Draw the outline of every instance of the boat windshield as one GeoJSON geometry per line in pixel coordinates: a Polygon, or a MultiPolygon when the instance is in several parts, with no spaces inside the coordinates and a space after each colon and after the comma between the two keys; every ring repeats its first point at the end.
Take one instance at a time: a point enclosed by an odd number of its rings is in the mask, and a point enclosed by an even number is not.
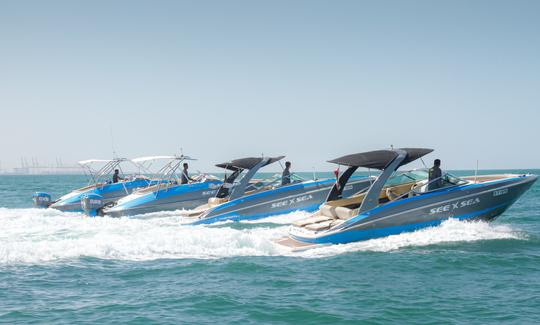
{"type": "MultiPolygon", "coordinates": [[[[246,189],[246,191],[258,190],[264,188],[276,188],[282,186],[282,175],[280,174],[275,174],[265,179],[259,180],[250,184],[246,189]]],[[[305,180],[301,177],[293,173],[292,172],[290,176],[291,180],[291,184],[304,181],[305,180]]]]}
{"type": "Polygon", "coordinates": [[[441,178],[443,185],[442,187],[446,187],[459,185],[463,185],[468,183],[468,181],[446,172],[441,178]]]}
{"type": "Polygon", "coordinates": [[[394,186],[407,183],[416,182],[428,179],[429,174],[426,169],[416,169],[418,170],[405,171],[401,172],[397,172],[391,177],[386,181],[386,186],[394,186]]]}
{"type": "Polygon", "coordinates": [[[468,183],[468,181],[451,174],[452,173],[445,172],[441,178],[433,180],[430,182],[425,181],[420,183],[414,189],[413,187],[413,192],[419,194],[438,190],[455,186],[463,185],[468,183]],[[435,187],[429,186],[429,183],[433,183],[439,181],[439,185],[435,187]]]}

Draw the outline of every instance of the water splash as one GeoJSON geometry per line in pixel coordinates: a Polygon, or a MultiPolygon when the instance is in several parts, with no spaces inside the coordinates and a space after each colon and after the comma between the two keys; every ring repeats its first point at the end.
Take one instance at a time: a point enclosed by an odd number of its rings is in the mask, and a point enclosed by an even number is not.
{"type": "Polygon", "coordinates": [[[193,258],[200,259],[207,259],[237,256],[293,256],[309,258],[331,256],[348,252],[363,251],[378,251],[385,252],[413,246],[425,246],[451,242],[503,239],[524,239],[523,235],[509,226],[483,223],[467,223],[450,220],[437,227],[414,232],[356,243],[323,247],[301,252],[293,252],[275,243],[275,240],[287,235],[287,223],[305,217],[306,213],[296,213],[253,221],[246,230],[236,224],[234,228],[225,224],[218,227],[181,225],[184,218],[173,213],[164,215],[160,218],[140,219],[118,218],[92,218],[76,213],[63,213],[55,210],[25,209],[0,209],[0,264],[38,264],[79,258],[87,256],[96,258],[140,261],[144,260],[193,258]],[[257,223],[261,223],[261,227],[251,227],[257,223]]]}

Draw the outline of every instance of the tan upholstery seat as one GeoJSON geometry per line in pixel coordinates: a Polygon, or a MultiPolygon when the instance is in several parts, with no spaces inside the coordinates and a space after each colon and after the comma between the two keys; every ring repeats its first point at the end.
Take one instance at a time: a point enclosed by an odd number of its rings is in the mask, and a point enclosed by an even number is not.
{"type": "Polygon", "coordinates": [[[313,231],[317,231],[324,230],[330,228],[331,225],[333,221],[331,220],[327,220],[329,221],[325,221],[317,223],[309,224],[305,226],[305,228],[313,231]]]}
{"type": "Polygon", "coordinates": [[[399,194],[395,193],[392,189],[393,188],[387,188],[386,191],[386,195],[388,199],[388,200],[393,201],[399,197],[399,194]]]}
{"type": "Polygon", "coordinates": [[[213,197],[208,199],[208,205],[211,207],[213,207],[228,201],[228,199],[226,198],[221,198],[213,197]]]}
{"type": "Polygon", "coordinates": [[[335,210],[335,212],[338,218],[344,220],[350,219],[352,217],[356,215],[356,210],[351,209],[344,207],[336,207],[335,210]]]}
{"type": "Polygon", "coordinates": [[[325,204],[320,207],[320,211],[322,215],[329,217],[336,218],[337,216],[336,211],[336,207],[326,204],[325,204]]]}

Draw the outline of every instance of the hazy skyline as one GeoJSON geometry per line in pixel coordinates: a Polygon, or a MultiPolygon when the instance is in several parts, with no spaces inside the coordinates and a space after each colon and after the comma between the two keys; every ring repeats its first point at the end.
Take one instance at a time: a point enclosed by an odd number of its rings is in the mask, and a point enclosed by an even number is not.
{"type": "Polygon", "coordinates": [[[441,158],[446,169],[473,169],[479,159],[480,168],[540,168],[540,154],[538,148],[540,113],[540,1],[370,1],[274,1],[270,2],[248,1],[91,1],[0,1],[0,127],[2,168],[20,166],[20,157],[35,157],[42,163],[54,163],[59,156],[66,164],[89,158],[111,158],[113,143],[118,156],[170,155],[181,151],[199,159],[193,168],[212,171],[215,163],[245,156],[286,155],[295,170],[330,170],[334,167],[324,161],[346,154],[389,147],[428,147],[437,150],[425,159],[441,158]]]}

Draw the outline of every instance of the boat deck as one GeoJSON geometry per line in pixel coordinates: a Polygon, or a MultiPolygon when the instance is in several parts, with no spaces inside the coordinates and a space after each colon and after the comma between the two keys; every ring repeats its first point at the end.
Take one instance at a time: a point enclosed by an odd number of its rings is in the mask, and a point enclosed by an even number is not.
{"type": "Polygon", "coordinates": [[[276,242],[276,243],[286,247],[290,248],[294,251],[301,251],[321,246],[320,244],[308,243],[298,241],[293,239],[289,237],[285,237],[274,241],[276,242]]]}

